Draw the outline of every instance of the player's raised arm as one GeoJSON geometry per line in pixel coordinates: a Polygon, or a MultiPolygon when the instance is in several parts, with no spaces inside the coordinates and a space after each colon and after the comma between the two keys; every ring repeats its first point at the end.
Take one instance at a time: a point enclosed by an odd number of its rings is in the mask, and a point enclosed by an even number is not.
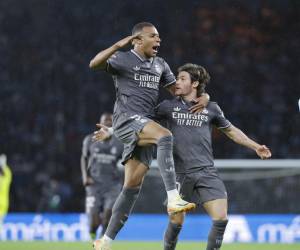
{"type": "Polygon", "coordinates": [[[239,144],[254,150],[261,159],[266,159],[271,157],[271,152],[268,147],[264,146],[266,145],[261,145],[257,143],[251,139],[244,133],[239,129],[232,125],[229,126],[229,127],[222,129],[221,130],[231,139],[235,142],[239,144]]]}
{"type": "Polygon", "coordinates": [[[106,69],[107,64],[107,60],[117,51],[121,48],[125,47],[127,45],[133,41],[133,40],[138,38],[139,36],[139,34],[135,34],[135,35],[128,36],[125,38],[112,45],[112,46],[98,53],[90,62],[89,67],[95,69],[106,69]]]}

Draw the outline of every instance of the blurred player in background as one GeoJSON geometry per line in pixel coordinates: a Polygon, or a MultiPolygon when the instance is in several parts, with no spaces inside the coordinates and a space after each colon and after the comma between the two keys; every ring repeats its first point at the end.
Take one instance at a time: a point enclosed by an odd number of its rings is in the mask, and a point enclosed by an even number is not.
{"type": "Polygon", "coordinates": [[[1,154],[0,157],[0,231],[1,229],[3,220],[6,215],[8,211],[9,205],[9,194],[10,186],[12,179],[12,174],[10,169],[8,165],[7,164],[7,158],[5,154],[1,154]]]}
{"type": "MultiPolygon", "coordinates": [[[[96,232],[100,225],[102,225],[102,234],[104,233],[108,224],[110,218],[113,205],[122,187],[122,175],[117,167],[117,162],[122,159],[123,145],[115,136],[103,141],[94,142],[92,139],[93,133],[84,137],[81,160],[81,167],[83,184],[86,191],[86,211],[89,221],[89,231],[92,239],[96,239],[96,232]]],[[[104,124],[107,126],[112,126],[112,114],[108,113],[101,114],[100,123],[104,124]]]]}
{"type": "MultiPolygon", "coordinates": [[[[125,38],[99,53],[90,61],[90,68],[102,69],[113,75],[117,95],[114,109],[113,122],[114,133],[124,144],[123,162],[125,165],[125,178],[123,188],[113,208],[111,219],[104,236],[101,240],[95,241],[94,247],[98,250],[111,249],[110,245],[125,223],[134,206],[139,194],[143,179],[152,161],[152,157],[153,145],[157,145],[157,158],[158,164],[168,197],[168,203],[167,208],[169,213],[188,211],[194,208],[195,204],[182,200],[176,188],[176,182],[172,149],[173,149],[173,137],[170,131],[152,120],[154,113],[154,108],[158,103],[159,87],[165,87],[171,91],[176,80],[167,63],[161,58],[156,56],[161,42],[157,29],[150,23],[143,22],[135,25],[132,31],[132,35],[125,38]],[[130,44],[134,44],[134,49],[124,52],[118,50],[130,44]]],[[[208,102],[209,96],[205,95],[196,100],[198,106],[194,106],[192,110],[202,109],[208,102]]]]}
{"type": "MultiPolygon", "coordinates": [[[[254,150],[261,159],[265,159],[271,157],[271,151],[264,145],[258,144],[249,138],[239,129],[234,126],[225,118],[223,113],[217,103],[213,102],[209,102],[206,108],[200,114],[192,114],[189,110],[195,97],[204,92],[206,84],[210,81],[210,77],[207,71],[201,66],[194,64],[185,64],[178,69],[178,75],[175,87],[175,93],[178,97],[171,100],[164,100],[156,109],[156,116],[164,121],[174,136],[174,156],[176,176],[179,191],[185,200],[202,205],[213,221],[208,239],[207,250],[213,250],[220,249],[227,222],[227,193],[224,185],[218,174],[217,170],[214,166],[212,144],[212,130],[213,126],[219,129],[235,142],[239,144],[254,150]]],[[[176,246],[177,240],[186,214],[182,213],[170,215],[169,222],[164,238],[164,250],[174,250],[176,246]]]]}

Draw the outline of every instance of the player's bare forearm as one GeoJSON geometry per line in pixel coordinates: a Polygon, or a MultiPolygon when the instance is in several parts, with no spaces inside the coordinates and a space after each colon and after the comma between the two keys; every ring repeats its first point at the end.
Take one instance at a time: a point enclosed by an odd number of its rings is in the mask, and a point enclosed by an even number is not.
{"type": "Polygon", "coordinates": [[[86,157],[82,156],[81,159],[81,167],[82,179],[84,186],[87,181],[87,161],[86,157]]]}
{"type": "Polygon", "coordinates": [[[232,125],[229,127],[221,130],[228,136],[228,137],[236,143],[251,149],[255,151],[260,147],[260,145],[251,139],[244,133],[239,129],[232,125]]]}
{"type": "Polygon", "coordinates": [[[133,40],[138,38],[140,34],[136,34],[134,35],[128,36],[117,42],[115,44],[108,48],[98,53],[91,61],[89,66],[91,67],[89,68],[100,69],[105,69],[107,64],[107,61],[110,57],[112,55],[119,49],[124,47],[133,41],[133,40]]]}
{"type": "Polygon", "coordinates": [[[110,47],[98,53],[90,62],[89,67],[95,69],[105,69],[107,64],[107,60],[120,48],[117,44],[115,44],[110,47]]]}

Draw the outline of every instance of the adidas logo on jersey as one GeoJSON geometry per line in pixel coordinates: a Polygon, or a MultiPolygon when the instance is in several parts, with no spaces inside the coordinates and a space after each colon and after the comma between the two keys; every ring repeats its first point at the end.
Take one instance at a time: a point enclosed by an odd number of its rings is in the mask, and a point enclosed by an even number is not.
{"type": "Polygon", "coordinates": [[[138,71],[140,70],[140,67],[139,66],[135,66],[134,68],[133,66],[133,70],[138,71]]]}
{"type": "Polygon", "coordinates": [[[208,114],[208,111],[205,107],[202,112],[204,114],[208,114]]]}
{"type": "Polygon", "coordinates": [[[154,67],[157,72],[157,73],[161,74],[162,72],[162,71],[161,67],[157,64],[155,64],[154,67]]]}
{"type": "Polygon", "coordinates": [[[175,106],[174,111],[178,112],[182,109],[180,107],[176,107],[175,106]]]}

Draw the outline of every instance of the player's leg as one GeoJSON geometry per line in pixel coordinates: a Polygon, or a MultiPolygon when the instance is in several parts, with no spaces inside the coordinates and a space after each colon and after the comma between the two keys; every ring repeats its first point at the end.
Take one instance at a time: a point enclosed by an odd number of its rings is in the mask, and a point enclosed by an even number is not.
{"type": "Polygon", "coordinates": [[[189,203],[181,199],[178,192],[176,188],[176,183],[174,162],[173,157],[173,137],[170,131],[152,120],[146,124],[138,135],[138,145],[143,146],[151,144],[157,144],[157,160],[160,171],[168,196],[168,212],[171,213],[189,211],[195,208],[195,203],[189,203]]]}
{"type": "Polygon", "coordinates": [[[111,209],[106,209],[103,211],[102,222],[102,228],[101,237],[103,236],[106,230],[112,214],[112,209],[110,208],[111,209]]]}
{"type": "Polygon", "coordinates": [[[102,229],[101,236],[103,236],[106,230],[112,214],[112,209],[116,200],[118,197],[122,188],[121,185],[121,183],[115,183],[111,186],[109,191],[105,193],[104,198],[103,204],[102,223],[102,229]]]}
{"type": "Polygon", "coordinates": [[[227,199],[218,199],[210,201],[204,203],[203,206],[206,211],[210,216],[212,219],[213,223],[208,237],[207,250],[211,250],[220,249],[221,245],[222,245],[223,237],[228,221],[227,216],[227,199]]]}
{"type": "Polygon", "coordinates": [[[175,250],[178,239],[178,236],[182,228],[183,223],[184,223],[185,214],[184,212],[182,213],[173,214],[169,215],[169,222],[166,230],[164,234],[164,250],[175,250]]]}
{"type": "Polygon", "coordinates": [[[218,175],[218,170],[214,167],[207,167],[193,174],[197,180],[195,187],[196,192],[195,193],[196,199],[201,203],[203,207],[212,219],[212,226],[208,237],[207,250],[211,250],[220,249],[222,243],[223,237],[228,220],[227,219],[227,194],[225,186],[223,182],[218,175]]]}
{"type": "Polygon", "coordinates": [[[86,187],[86,213],[88,218],[89,228],[89,232],[92,240],[93,238],[93,241],[96,237],[96,232],[98,228],[101,224],[101,222],[99,214],[99,210],[97,206],[96,193],[96,188],[93,186],[90,186],[86,187]]]}
{"type": "Polygon", "coordinates": [[[127,221],[128,217],[131,212],[138,197],[143,180],[144,176],[148,170],[148,166],[138,160],[134,158],[128,160],[125,165],[125,172],[124,185],[121,192],[118,197],[112,209],[112,215],[104,235],[100,240],[94,242],[94,248],[97,250],[107,250],[111,249],[110,244],[115,238],[118,233],[127,221]]]}
{"type": "Polygon", "coordinates": [[[165,187],[167,191],[176,190],[176,181],[174,168],[173,153],[173,138],[171,132],[157,123],[153,121],[146,123],[139,135],[138,145],[143,146],[151,144],[157,144],[157,160],[158,164],[163,180],[165,187]]]}
{"type": "MultiPolygon", "coordinates": [[[[183,223],[184,223],[185,213],[177,213],[175,214],[171,214],[169,217],[169,222],[166,230],[164,236],[164,250],[175,250],[178,239],[178,236],[181,230],[183,223]]],[[[183,197],[189,201],[194,201],[193,199],[194,187],[194,181],[193,179],[188,177],[188,175],[184,174],[176,174],[176,180],[177,188],[180,193],[183,197]]]]}

